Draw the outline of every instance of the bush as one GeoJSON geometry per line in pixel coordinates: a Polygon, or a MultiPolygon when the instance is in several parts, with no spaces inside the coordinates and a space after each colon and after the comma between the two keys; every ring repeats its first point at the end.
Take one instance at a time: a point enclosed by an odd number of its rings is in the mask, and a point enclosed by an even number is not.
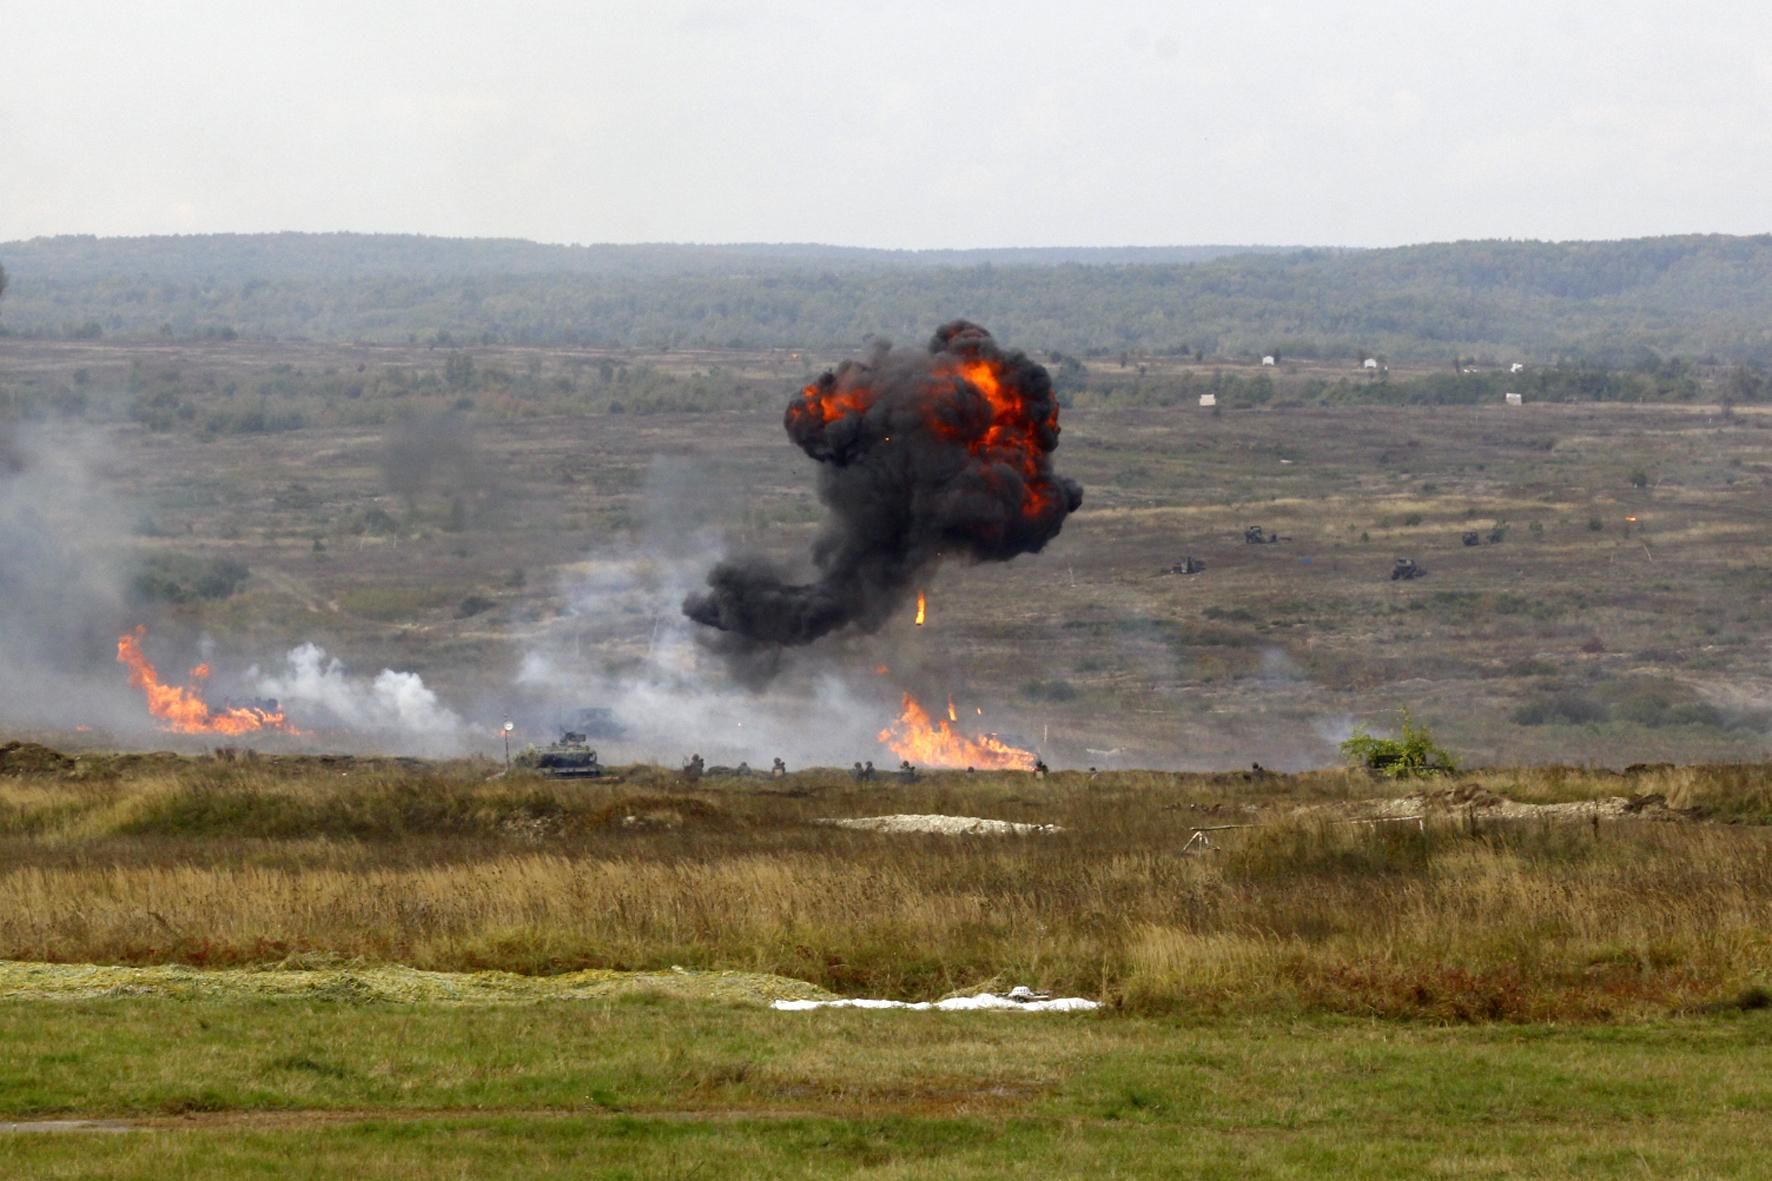
{"type": "Polygon", "coordinates": [[[497,603],[493,600],[484,596],[475,594],[467,596],[458,604],[457,618],[466,619],[489,611],[496,607],[497,603]]]}
{"type": "Polygon", "coordinates": [[[1516,724],[1528,726],[1558,724],[1581,725],[1602,723],[1610,719],[1610,709],[1606,704],[1589,695],[1575,690],[1542,694],[1523,703],[1512,712],[1511,718],[1516,724]]]}
{"type": "Polygon", "coordinates": [[[1400,738],[1379,738],[1359,729],[1341,745],[1341,752],[1353,765],[1390,778],[1423,778],[1456,773],[1457,765],[1451,754],[1435,743],[1429,730],[1415,724],[1409,712],[1405,709],[1402,713],[1402,732],[1400,738]]]}
{"type": "Polygon", "coordinates": [[[244,563],[228,558],[202,558],[178,554],[161,554],[148,559],[130,582],[130,596],[136,604],[169,603],[185,603],[194,600],[222,600],[234,595],[250,577],[250,570],[244,563]]]}

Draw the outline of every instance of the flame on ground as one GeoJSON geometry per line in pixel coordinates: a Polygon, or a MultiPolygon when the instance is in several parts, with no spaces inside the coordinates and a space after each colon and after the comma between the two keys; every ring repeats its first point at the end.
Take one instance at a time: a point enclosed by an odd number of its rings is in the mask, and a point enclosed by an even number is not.
{"type": "Polygon", "coordinates": [[[296,734],[301,732],[290,726],[281,710],[267,710],[254,707],[228,707],[213,709],[202,698],[195,686],[209,676],[208,665],[200,664],[191,671],[192,687],[163,684],[140,648],[147,629],[140,627],[118,638],[117,659],[129,669],[130,684],[144,692],[150,714],[160,721],[162,729],[173,733],[237,735],[267,729],[296,734]]]}
{"type": "Polygon", "coordinates": [[[955,732],[950,721],[932,722],[928,712],[908,693],[904,693],[900,716],[878,735],[879,741],[900,758],[921,766],[940,768],[971,768],[995,770],[1033,770],[1036,760],[1032,752],[1011,746],[990,735],[974,739],[955,732]]]}

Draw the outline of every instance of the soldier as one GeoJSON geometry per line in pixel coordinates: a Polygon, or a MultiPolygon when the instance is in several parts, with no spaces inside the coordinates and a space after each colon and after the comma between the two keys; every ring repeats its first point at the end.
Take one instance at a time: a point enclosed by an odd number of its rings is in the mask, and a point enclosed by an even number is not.
{"type": "Polygon", "coordinates": [[[918,776],[917,770],[907,759],[901,762],[898,774],[900,779],[905,782],[912,782],[916,780],[918,776]]]}
{"type": "Polygon", "coordinates": [[[705,769],[705,763],[700,753],[694,753],[684,768],[685,775],[691,782],[698,781],[702,776],[705,769]]]}
{"type": "Polygon", "coordinates": [[[787,770],[785,763],[779,756],[773,759],[773,765],[771,771],[771,778],[781,778],[786,776],[787,770]]]}

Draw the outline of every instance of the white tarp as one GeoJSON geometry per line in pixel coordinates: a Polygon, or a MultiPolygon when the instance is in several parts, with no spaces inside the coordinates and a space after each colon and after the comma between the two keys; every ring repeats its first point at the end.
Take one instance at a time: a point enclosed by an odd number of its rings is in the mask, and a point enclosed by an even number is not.
{"type": "Polygon", "coordinates": [[[924,1011],[934,1010],[949,1011],[984,1010],[1042,1012],[1061,1012],[1094,1010],[1100,1007],[1098,1002],[1079,997],[1051,998],[1035,993],[1023,986],[1019,986],[1007,995],[983,993],[972,996],[954,997],[932,1002],[910,1002],[862,998],[827,1000],[799,1000],[779,999],[772,1002],[771,1008],[786,1011],[802,1011],[821,1008],[893,1009],[924,1011]]]}

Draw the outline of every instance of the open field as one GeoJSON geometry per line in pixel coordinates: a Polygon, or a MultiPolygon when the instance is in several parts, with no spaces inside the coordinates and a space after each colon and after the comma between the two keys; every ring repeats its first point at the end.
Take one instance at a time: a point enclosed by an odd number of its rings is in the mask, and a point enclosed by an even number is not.
{"type": "MultiPolygon", "coordinates": [[[[1047,552],[1000,567],[946,567],[931,581],[929,627],[896,626],[840,649],[857,738],[820,759],[880,757],[868,736],[895,713],[900,689],[981,709],[989,726],[1038,746],[1056,766],[1323,767],[1353,725],[1387,726],[1406,705],[1467,761],[1496,764],[1736,760],[1762,757],[1772,716],[1763,556],[1772,540],[1772,413],[1694,404],[1391,407],[1290,402],[1286,391],[1313,374],[1300,366],[1262,407],[1142,406],[1084,391],[1066,415],[1057,466],[1085,484],[1086,503],[1047,552]],[[1398,554],[1428,569],[1415,583],[1388,580],[1398,554]],[[1270,547],[1243,544],[1249,523],[1290,538],[1270,547]],[[1205,561],[1203,575],[1164,575],[1184,553],[1205,561]],[[1463,547],[1466,529],[1502,540],[1463,547]]],[[[803,377],[832,359],[783,353],[611,353],[563,349],[440,349],[297,344],[121,345],[10,341],[0,353],[0,384],[31,400],[78,393],[92,469],[126,506],[116,549],[176,573],[181,562],[239,561],[251,574],[233,594],[133,603],[113,623],[151,623],[150,651],[176,670],[209,638],[221,680],[312,640],[360,670],[413,669],[469,719],[471,746],[512,711],[530,739],[545,739],[551,708],[603,705],[643,666],[676,600],[616,595],[662,562],[691,577],[728,542],[789,559],[804,555],[820,520],[809,465],[782,436],[778,408],[803,377]],[[599,681],[580,698],[516,683],[526,658],[542,652],[599,681]],[[418,425],[464,414],[441,437],[418,425]],[[415,445],[436,463],[402,470],[415,445]]],[[[675,763],[696,749],[723,760],[808,762],[812,751],[754,748],[730,719],[684,732],[665,727],[613,755],[675,763]]],[[[30,720],[33,733],[96,746],[142,742],[101,634],[86,658],[123,705],[94,717],[63,709],[30,720]]]]}
{"type": "Polygon", "coordinates": [[[1402,1026],[1360,1021],[1220,1021],[1016,1014],[792,1013],[640,997],[632,1000],[467,1009],[333,1000],[166,1000],[0,1001],[0,1169],[29,1178],[286,1177],[769,1177],[978,1178],[1012,1175],[1250,1178],[1760,1177],[1772,1146],[1772,1020],[1760,1013],[1612,1028],[1402,1026]],[[105,1120],[100,1130],[9,1134],[8,1121],[105,1120]]]}

